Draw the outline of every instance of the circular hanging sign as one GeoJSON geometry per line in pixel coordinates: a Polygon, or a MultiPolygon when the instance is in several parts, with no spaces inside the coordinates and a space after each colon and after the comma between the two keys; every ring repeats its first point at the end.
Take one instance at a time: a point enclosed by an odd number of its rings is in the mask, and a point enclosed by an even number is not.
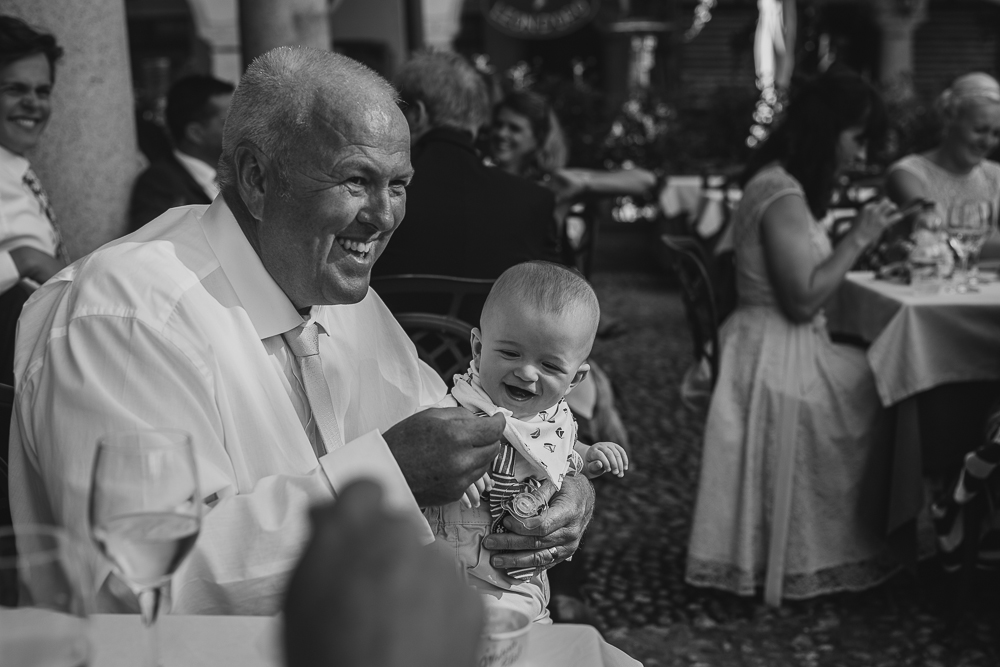
{"type": "Polygon", "coordinates": [[[559,37],[574,31],[584,25],[594,17],[600,0],[484,0],[484,10],[488,22],[503,33],[519,38],[540,39],[559,37]]]}

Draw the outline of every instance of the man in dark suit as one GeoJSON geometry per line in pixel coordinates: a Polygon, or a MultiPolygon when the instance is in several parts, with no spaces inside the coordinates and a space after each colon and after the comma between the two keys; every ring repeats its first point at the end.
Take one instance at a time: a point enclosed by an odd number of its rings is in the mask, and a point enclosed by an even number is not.
{"type": "Polygon", "coordinates": [[[133,188],[130,209],[130,232],[135,230],[172,207],[196,204],[209,204],[219,194],[216,182],[216,168],[222,148],[222,134],[234,87],[229,83],[207,76],[196,75],[181,79],[172,86],[168,94],[166,112],[167,127],[175,150],[156,160],[140,175],[133,188]]]}
{"type": "Polygon", "coordinates": [[[473,145],[476,134],[490,119],[490,105],[485,83],[477,71],[458,54],[441,52],[417,54],[401,68],[395,82],[404,103],[403,110],[410,127],[412,147],[411,161],[415,174],[407,189],[406,216],[373,269],[373,274],[425,273],[476,278],[497,278],[504,270],[520,262],[539,259],[558,261],[553,192],[545,188],[483,164],[473,145]]]}

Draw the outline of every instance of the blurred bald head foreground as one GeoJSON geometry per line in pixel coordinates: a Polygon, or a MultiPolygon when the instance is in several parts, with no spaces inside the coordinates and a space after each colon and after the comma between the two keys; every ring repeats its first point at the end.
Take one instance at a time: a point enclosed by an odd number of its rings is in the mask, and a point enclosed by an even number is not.
{"type": "Polygon", "coordinates": [[[219,168],[219,181],[222,194],[264,266],[297,308],[358,302],[366,295],[371,268],[405,213],[406,188],[411,176],[408,128],[391,85],[369,68],[344,56],[319,49],[279,47],[255,59],[242,78],[234,94],[225,129],[219,168]]]}

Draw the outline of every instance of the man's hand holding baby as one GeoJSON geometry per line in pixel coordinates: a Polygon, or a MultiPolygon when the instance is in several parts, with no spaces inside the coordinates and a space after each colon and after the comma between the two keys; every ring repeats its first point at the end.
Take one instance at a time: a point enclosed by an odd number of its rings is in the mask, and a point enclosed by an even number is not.
{"type": "Polygon", "coordinates": [[[489,550],[507,552],[494,554],[491,559],[493,566],[503,569],[532,567],[546,569],[557,563],[570,557],[575,553],[592,516],[595,496],[593,485],[583,476],[569,476],[564,479],[561,489],[550,500],[548,509],[539,516],[521,520],[507,515],[503,521],[505,527],[512,532],[491,534],[484,538],[483,546],[489,550]]]}

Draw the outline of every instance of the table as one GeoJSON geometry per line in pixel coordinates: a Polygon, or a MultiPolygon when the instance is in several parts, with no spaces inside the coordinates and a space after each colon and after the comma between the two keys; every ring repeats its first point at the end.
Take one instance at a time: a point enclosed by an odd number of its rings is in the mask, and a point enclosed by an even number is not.
{"type": "MultiPolygon", "coordinates": [[[[162,662],[165,667],[280,667],[281,661],[279,636],[280,624],[275,617],[204,616],[167,616],[159,618],[162,662]]],[[[642,667],[639,663],[604,641],[596,630],[588,625],[533,625],[529,639],[527,659],[522,662],[522,667],[642,667]]],[[[141,663],[144,647],[141,623],[137,615],[98,614],[91,617],[91,633],[93,652],[90,667],[133,667],[141,663]]]]}
{"type": "Polygon", "coordinates": [[[979,293],[960,294],[956,293],[917,294],[912,287],[876,280],[872,272],[851,272],[827,308],[829,330],[856,335],[871,344],[866,353],[883,406],[897,406],[897,420],[888,526],[890,532],[916,517],[923,505],[922,466],[916,395],[944,384],[1000,379],[1000,283],[995,282],[981,286],[979,293]]]}

